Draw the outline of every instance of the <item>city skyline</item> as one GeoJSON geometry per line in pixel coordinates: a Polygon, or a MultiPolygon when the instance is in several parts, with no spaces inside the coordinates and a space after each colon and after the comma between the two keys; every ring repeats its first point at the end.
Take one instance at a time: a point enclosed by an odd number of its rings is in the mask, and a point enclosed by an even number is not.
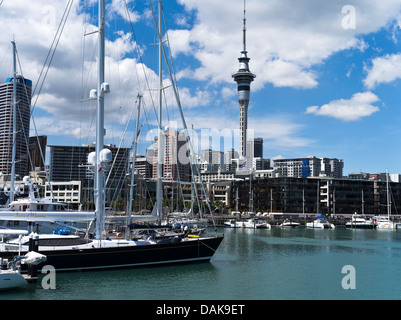
{"type": "MultiPolygon", "coordinates": [[[[372,0],[352,5],[347,0],[323,4],[316,0],[284,1],[247,0],[247,50],[252,58],[252,71],[258,76],[252,84],[252,96],[249,108],[248,127],[254,130],[254,136],[264,138],[264,158],[294,158],[314,156],[344,159],[344,174],[358,171],[401,173],[400,126],[399,90],[401,75],[401,2],[394,0],[388,0],[378,3],[372,0]]],[[[192,123],[195,129],[237,130],[239,126],[238,97],[232,75],[238,68],[238,55],[242,48],[243,16],[243,0],[232,1],[230,7],[221,2],[182,0],[165,2],[164,6],[183,108],[189,127],[192,123]]],[[[96,20],[88,14],[97,10],[94,4],[75,3],[72,7],[50,69],[38,100],[33,96],[35,122],[39,135],[48,135],[48,145],[62,144],[79,145],[93,142],[91,117],[94,107],[91,102],[82,102],[93,88],[92,52],[96,45],[96,36],[82,36],[95,30],[96,20]]],[[[144,75],[136,76],[144,68],[150,80],[157,84],[157,68],[152,61],[155,39],[154,28],[147,1],[128,1],[129,20],[126,12],[125,1],[107,1],[108,18],[114,20],[108,25],[106,75],[112,91],[106,102],[107,111],[106,142],[118,145],[140,86],[144,90],[144,75]],[[142,64],[136,53],[135,39],[143,53],[142,64]],[[137,37],[131,32],[131,21],[137,37]]],[[[64,1],[13,2],[5,0],[0,6],[0,24],[5,31],[0,35],[0,84],[10,77],[11,41],[15,38],[24,77],[33,80],[33,86],[40,85],[39,75],[66,6],[64,1]]],[[[170,105],[171,98],[169,94],[166,99],[170,105]]],[[[148,104],[149,115],[153,110],[148,104]]]]}

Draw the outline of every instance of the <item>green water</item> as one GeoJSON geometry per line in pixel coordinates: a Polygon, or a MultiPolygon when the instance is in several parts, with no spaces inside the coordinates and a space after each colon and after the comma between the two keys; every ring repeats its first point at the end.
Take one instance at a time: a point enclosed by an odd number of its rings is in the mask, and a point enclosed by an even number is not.
{"type": "Polygon", "coordinates": [[[302,228],[285,230],[274,228],[270,230],[247,230],[219,229],[226,237],[210,263],[191,264],[185,265],[106,271],[63,273],[56,274],[56,290],[43,290],[40,280],[26,288],[0,293],[0,300],[16,299],[33,300],[61,300],[70,299],[83,300],[88,299],[139,300],[254,300],[289,299],[401,299],[401,231],[355,230],[340,229],[332,230],[306,230],[302,228]],[[348,275],[342,273],[342,268],[347,265],[355,267],[355,289],[345,290],[342,285],[343,278],[348,275]]]}

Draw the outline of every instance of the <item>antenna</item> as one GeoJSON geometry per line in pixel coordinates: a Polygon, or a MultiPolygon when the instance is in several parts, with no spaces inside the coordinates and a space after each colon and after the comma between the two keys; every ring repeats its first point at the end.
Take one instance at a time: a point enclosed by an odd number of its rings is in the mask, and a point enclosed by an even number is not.
{"type": "Polygon", "coordinates": [[[246,0],[244,0],[244,16],[243,23],[244,21],[243,32],[243,44],[244,50],[242,51],[246,52],[246,0]]]}

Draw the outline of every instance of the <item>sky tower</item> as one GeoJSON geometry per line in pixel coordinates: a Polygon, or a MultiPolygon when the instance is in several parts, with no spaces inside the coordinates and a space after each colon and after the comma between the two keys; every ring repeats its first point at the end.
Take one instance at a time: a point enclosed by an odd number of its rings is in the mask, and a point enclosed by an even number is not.
{"type": "Polygon", "coordinates": [[[246,48],[246,0],[244,0],[243,39],[243,50],[239,59],[239,71],[232,75],[238,86],[238,96],[240,111],[240,157],[246,157],[247,128],[248,124],[248,108],[250,96],[250,85],[256,77],[249,69],[249,64],[250,58],[248,58],[246,48]]]}

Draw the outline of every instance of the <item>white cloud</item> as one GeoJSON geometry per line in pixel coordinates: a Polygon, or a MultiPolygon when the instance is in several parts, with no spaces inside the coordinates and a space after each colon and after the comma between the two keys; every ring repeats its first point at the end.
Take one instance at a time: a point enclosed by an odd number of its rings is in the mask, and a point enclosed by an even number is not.
{"type": "MultiPolygon", "coordinates": [[[[252,86],[253,90],[262,89],[267,83],[279,87],[289,87],[307,89],[318,86],[319,76],[312,69],[334,53],[348,49],[364,50],[364,42],[357,36],[376,31],[398,17],[401,6],[400,0],[367,0],[357,4],[357,30],[343,30],[341,26],[342,17],[341,10],[349,1],[343,0],[322,2],[318,0],[255,0],[247,2],[248,32],[248,47],[251,70],[258,76],[252,86]]],[[[243,0],[232,0],[228,6],[226,1],[196,0],[178,0],[190,12],[190,19],[184,21],[184,15],[176,15],[174,21],[184,28],[190,22],[195,21],[194,25],[185,30],[172,30],[169,34],[174,56],[178,59],[184,58],[175,65],[180,67],[177,79],[205,81],[196,85],[202,89],[194,92],[188,82],[180,91],[184,108],[204,107],[219,100],[229,101],[235,97],[234,83],[231,74],[238,69],[238,59],[242,46],[242,20],[243,0]],[[223,83],[223,88],[216,89],[214,85],[223,83]]],[[[83,37],[84,33],[96,30],[94,23],[97,18],[90,18],[87,8],[95,3],[75,2],[61,39],[36,108],[67,121],[79,122],[78,118],[89,119],[93,116],[93,103],[81,103],[80,99],[86,99],[90,90],[96,87],[96,57],[97,40],[96,35],[83,37]]],[[[36,82],[66,5],[64,0],[37,0],[33,1],[20,0],[16,1],[4,1],[0,10],[0,77],[9,77],[11,56],[10,43],[14,34],[25,77],[36,82]]],[[[120,20],[109,22],[107,35],[117,38],[107,41],[106,77],[113,91],[107,98],[106,120],[121,124],[125,122],[131,113],[139,86],[141,91],[157,88],[157,73],[137,61],[132,37],[127,30],[119,30],[120,20]],[[142,68],[147,73],[150,84],[150,89],[146,85],[142,68]]],[[[117,19],[126,20],[125,0],[108,1],[108,14],[117,19]]],[[[145,20],[150,11],[138,12],[139,2],[131,0],[127,3],[134,22],[145,20]]],[[[291,135],[276,127],[275,131],[267,132],[276,142],[281,137],[287,137],[289,144],[291,135]]],[[[373,77],[376,68],[372,67],[368,83],[377,84],[385,81],[377,76],[373,77]]],[[[64,130],[65,134],[76,135],[78,126],[74,126],[67,122],[68,127],[64,130]]],[[[144,46],[155,42],[154,35],[143,34],[146,39],[137,39],[145,42],[144,46]]],[[[147,93],[144,100],[147,108],[153,108],[147,93]]],[[[289,128],[291,124],[278,121],[285,128],[289,128]]],[[[236,113],[233,126],[239,126],[236,113]]],[[[210,117],[205,117],[205,122],[210,124],[210,117]]],[[[292,133],[301,128],[294,126],[292,133]]],[[[309,143],[305,139],[297,144],[309,143]]],[[[171,92],[168,101],[172,101],[171,92]]]]}
{"type": "Polygon", "coordinates": [[[125,20],[133,22],[139,21],[140,15],[136,12],[129,8],[133,6],[129,4],[135,3],[134,2],[134,0],[112,0],[110,4],[107,7],[106,12],[110,15],[114,14],[115,13],[125,20]]]}
{"type": "Polygon", "coordinates": [[[314,115],[333,117],[347,122],[360,120],[361,118],[370,116],[380,110],[374,103],[381,101],[376,95],[369,91],[368,92],[358,93],[354,94],[351,99],[347,100],[345,99],[335,100],[331,102],[320,107],[318,106],[312,106],[307,108],[306,113],[309,114],[316,114],[314,115]]]}
{"type": "Polygon", "coordinates": [[[187,88],[180,88],[179,93],[180,91],[180,100],[183,108],[192,108],[202,106],[207,106],[209,105],[211,101],[210,92],[206,91],[199,90],[199,89],[195,90],[195,95],[192,95],[190,90],[187,88]]]}
{"type": "Polygon", "coordinates": [[[307,89],[316,87],[318,83],[315,79],[318,77],[312,72],[304,71],[296,64],[291,62],[284,61],[280,59],[276,59],[267,63],[265,69],[260,78],[271,83],[277,87],[289,87],[307,89]]]}
{"type": "Polygon", "coordinates": [[[401,54],[393,54],[391,55],[387,54],[387,55],[373,59],[371,68],[364,67],[367,72],[367,75],[363,82],[365,86],[369,89],[375,88],[380,84],[385,83],[389,83],[401,78],[401,54]]]}
{"type": "MultiPolygon", "coordinates": [[[[364,51],[368,45],[359,36],[376,31],[399,18],[401,3],[397,0],[386,0],[379,3],[375,0],[360,1],[356,6],[356,30],[344,30],[342,26],[343,15],[342,8],[350,2],[343,0],[338,1],[300,0],[296,1],[288,0],[277,1],[273,0],[254,0],[247,3],[247,50],[251,59],[250,68],[257,76],[252,88],[262,89],[267,82],[276,86],[308,89],[318,86],[318,75],[313,73],[313,67],[320,64],[334,53],[349,49],[364,51]]],[[[193,56],[201,65],[186,72],[187,76],[204,81],[208,80],[214,83],[233,82],[228,71],[235,72],[238,67],[236,61],[242,48],[242,22],[243,0],[231,1],[229,6],[223,1],[202,0],[179,0],[189,10],[197,10],[197,22],[191,30],[174,30],[175,38],[182,38],[178,49],[174,54],[182,53],[193,56]]]]}

